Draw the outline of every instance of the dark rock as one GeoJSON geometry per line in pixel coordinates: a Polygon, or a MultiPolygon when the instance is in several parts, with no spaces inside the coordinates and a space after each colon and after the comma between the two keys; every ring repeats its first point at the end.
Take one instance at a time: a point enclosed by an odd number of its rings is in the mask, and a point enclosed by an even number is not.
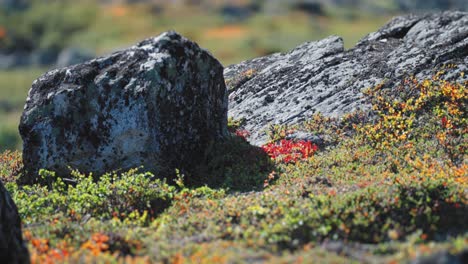
{"type": "Polygon", "coordinates": [[[419,79],[429,78],[441,67],[446,64],[453,64],[454,68],[450,70],[451,74],[445,78],[461,81],[468,79],[467,75],[461,76],[460,72],[468,72],[468,12],[445,12],[430,15],[397,17],[379,30],[366,36],[353,49],[344,50],[343,41],[340,37],[333,36],[320,41],[306,43],[285,54],[276,54],[244,62],[226,68],[224,73],[229,93],[229,117],[245,120],[245,129],[251,132],[250,142],[254,144],[263,144],[267,139],[265,131],[270,124],[295,124],[307,119],[313,114],[319,112],[326,116],[340,117],[345,114],[359,109],[368,111],[369,105],[363,97],[362,90],[379,84],[385,81],[387,88],[397,87],[404,78],[414,74],[419,79]]]}
{"type": "Polygon", "coordinates": [[[29,263],[29,254],[26,246],[22,238],[21,223],[17,208],[10,196],[0,180],[0,260],[4,263],[29,263]]]}
{"type": "Polygon", "coordinates": [[[174,173],[175,167],[188,172],[202,158],[206,145],[227,135],[227,94],[223,79],[223,66],[206,51],[199,48],[199,46],[174,32],[168,32],[154,38],[148,39],[128,49],[81,64],[48,72],[34,82],[29,94],[19,127],[23,142],[23,157],[26,173],[22,180],[27,183],[37,182],[37,171],[42,168],[55,171],[60,175],[69,174],[69,166],[82,172],[100,174],[114,170],[134,168],[143,165],[145,170],[153,172],[157,175],[164,176],[168,172],[174,173]]]}

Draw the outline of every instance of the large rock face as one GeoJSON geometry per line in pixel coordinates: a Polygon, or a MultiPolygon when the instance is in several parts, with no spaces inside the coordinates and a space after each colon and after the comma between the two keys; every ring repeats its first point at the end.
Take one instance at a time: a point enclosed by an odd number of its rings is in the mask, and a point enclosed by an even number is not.
{"type": "Polygon", "coordinates": [[[363,39],[352,49],[345,51],[342,38],[334,36],[315,42],[306,43],[285,54],[277,54],[248,61],[226,68],[224,73],[229,92],[229,116],[238,119],[246,119],[245,128],[252,133],[250,141],[255,144],[263,144],[267,139],[265,131],[270,124],[293,124],[304,120],[317,111],[325,115],[338,117],[358,109],[366,110],[369,106],[363,99],[361,91],[385,81],[387,87],[395,87],[405,77],[414,75],[418,78],[429,78],[439,68],[445,64],[454,64],[450,78],[461,80],[467,80],[468,73],[462,78],[461,72],[468,72],[468,12],[446,12],[430,15],[397,17],[378,31],[370,34],[363,39]]]}
{"type": "Polygon", "coordinates": [[[115,170],[143,166],[147,170],[157,173],[171,171],[175,168],[188,169],[197,163],[207,144],[226,135],[227,111],[227,94],[223,79],[223,66],[207,52],[194,43],[173,32],[167,32],[155,38],[148,39],[128,49],[81,64],[49,72],[35,81],[30,91],[20,123],[20,132],[24,143],[23,156],[26,171],[25,182],[33,182],[40,168],[56,171],[60,174],[69,174],[69,167],[85,172],[103,173],[115,170]]]}
{"type": "Polygon", "coordinates": [[[21,223],[17,208],[10,196],[8,192],[4,187],[2,182],[0,180],[0,258],[3,263],[29,263],[29,254],[22,238],[21,223]]]}

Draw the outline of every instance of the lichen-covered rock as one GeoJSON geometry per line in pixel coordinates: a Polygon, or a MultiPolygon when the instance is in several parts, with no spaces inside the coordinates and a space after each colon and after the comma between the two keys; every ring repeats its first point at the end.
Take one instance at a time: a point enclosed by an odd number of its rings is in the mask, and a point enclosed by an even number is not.
{"type": "Polygon", "coordinates": [[[208,143],[223,137],[227,134],[227,94],[223,79],[223,66],[207,52],[194,43],[174,32],[167,32],[157,37],[148,39],[128,49],[81,64],[48,72],[34,82],[29,94],[19,127],[23,142],[23,157],[26,173],[22,180],[28,184],[37,180],[37,171],[42,168],[55,171],[60,175],[69,174],[69,167],[86,173],[93,172],[98,174],[121,169],[127,169],[142,166],[147,170],[159,174],[178,168],[182,170],[191,168],[201,157],[208,143]]]}
{"type": "Polygon", "coordinates": [[[26,246],[22,238],[21,223],[17,208],[10,196],[0,180],[0,259],[2,263],[9,263],[13,264],[18,263],[29,263],[29,254],[26,246]]]}
{"type": "Polygon", "coordinates": [[[238,119],[245,119],[245,128],[251,132],[250,142],[254,144],[263,144],[267,139],[265,131],[269,124],[294,124],[306,119],[316,112],[320,112],[326,116],[338,117],[358,109],[365,110],[369,107],[362,95],[362,90],[384,82],[390,88],[397,86],[403,78],[413,75],[420,79],[429,78],[443,65],[452,64],[451,75],[445,78],[461,81],[467,80],[468,73],[462,76],[461,72],[468,72],[468,12],[445,12],[434,14],[417,16],[413,15],[395,18],[378,31],[365,37],[352,49],[345,51],[342,38],[334,36],[315,42],[306,43],[285,54],[277,54],[244,62],[226,68],[224,73],[229,92],[229,116],[238,119]]]}

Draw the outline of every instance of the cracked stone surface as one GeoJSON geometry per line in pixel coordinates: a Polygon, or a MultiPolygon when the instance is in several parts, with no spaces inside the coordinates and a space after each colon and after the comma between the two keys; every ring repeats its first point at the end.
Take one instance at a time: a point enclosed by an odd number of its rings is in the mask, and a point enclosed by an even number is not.
{"type": "Polygon", "coordinates": [[[369,110],[369,105],[362,96],[362,90],[384,82],[387,88],[394,88],[406,77],[413,75],[419,79],[429,78],[444,65],[453,64],[453,68],[445,78],[450,80],[467,81],[467,74],[461,77],[461,72],[468,72],[468,12],[445,12],[428,15],[413,15],[396,17],[379,30],[366,36],[353,49],[345,50],[342,38],[335,35],[319,41],[302,44],[286,54],[276,54],[243,62],[226,68],[224,74],[229,93],[229,116],[238,119],[245,119],[245,129],[251,132],[250,142],[259,146],[267,141],[266,130],[270,124],[294,124],[305,120],[317,111],[327,116],[339,117],[356,110],[369,110]]]}
{"type": "Polygon", "coordinates": [[[48,72],[34,82],[31,89],[22,115],[19,129],[23,140],[23,157],[26,173],[22,180],[27,183],[37,182],[37,171],[42,168],[55,171],[60,175],[69,175],[69,167],[84,173],[92,172],[96,174],[144,166],[145,170],[160,174],[171,172],[176,168],[188,170],[195,165],[209,142],[227,136],[227,93],[223,78],[223,67],[217,60],[199,46],[174,32],[167,32],[157,37],[148,39],[128,49],[116,52],[106,57],[98,58],[85,63],[48,72]]]}

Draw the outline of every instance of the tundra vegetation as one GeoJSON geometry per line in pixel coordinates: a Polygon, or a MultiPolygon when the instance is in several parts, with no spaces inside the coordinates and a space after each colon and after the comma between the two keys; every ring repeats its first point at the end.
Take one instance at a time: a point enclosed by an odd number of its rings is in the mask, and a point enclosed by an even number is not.
{"type": "Polygon", "coordinates": [[[47,184],[23,186],[16,184],[22,168],[21,155],[14,151],[7,151],[0,155],[0,176],[18,206],[33,263],[102,263],[224,263],[267,261],[273,263],[317,261],[338,263],[361,262],[402,262],[439,251],[456,254],[468,248],[468,210],[467,206],[468,168],[468,118],[468,83],[447,82],[442,77],[451,70],[449,65],[430,79],[419,81],[410,77],[402,81],[398,89],[386,89],[385,84],[366,90],[365,96],[373,106],[372,115],[356,112],[339,119],[317,114],[299,125],[271,127],[270,134],[271,141],[260,149],[247,144],[249,132],[242,129],[242,120],[229,120],[231,138],[221,144],[213,144],[207,152],[204,164],[195,169],[201,182],[189,182],[190,175],[179,175],[176,180],[169,182],[138,168],[119,174],[110,172],[98,178],[75,171],[68,179],[56,178],[54,172],[42,170],[38,173],[47,184]],[[329,135],[329,144],[319,147],[304,141],[289,141],[286,136],[298,129],[313,133],[329,135]]]}

